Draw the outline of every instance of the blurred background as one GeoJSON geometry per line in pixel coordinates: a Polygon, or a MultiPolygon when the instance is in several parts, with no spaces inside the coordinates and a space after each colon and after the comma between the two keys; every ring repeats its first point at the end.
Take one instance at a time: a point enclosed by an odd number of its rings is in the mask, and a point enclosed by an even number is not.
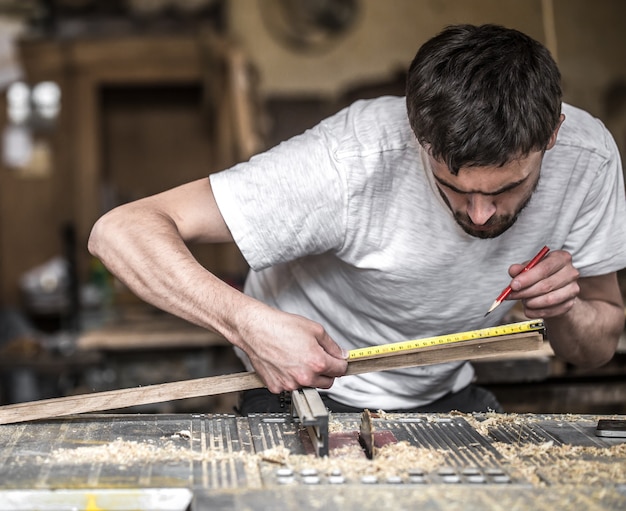
{"type": "MultiPolygon", "coordinates": [[[[100,215],[116,205],[154,193],[225,168],[306,129],[356,99],[388,94],[403,95],[405,72],[419,45],[451,23],[496,23],[516,28],[545,43],[562,70],[565,100],[591,112],[610,127],[624,156],[626,149],[626,2],[619,0],[230,0],[0,0],[0,404],[226,373],[242,369],[223,339],[142,304],[86,252],[89,229],[100,215]]],[[[579,371],[546,354],[527,359],[476,364],[479,381],[494,390],[509,412],[626,413],[626,347],[622,341],[618,355],[601,370],[579,371]]],[[[193,248],[201,263],[236,287],[241,285],[248,269],[234,246],[193,248]]],[[[160,404],[156,411],[233,411],[236,395],[160,404]]]]}

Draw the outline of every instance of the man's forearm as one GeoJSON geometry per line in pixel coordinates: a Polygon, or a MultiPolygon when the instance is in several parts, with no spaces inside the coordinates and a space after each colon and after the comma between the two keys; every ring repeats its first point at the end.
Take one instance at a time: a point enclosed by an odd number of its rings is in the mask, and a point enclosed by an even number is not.
{"type": "Polygon", "coordinates": [[[545,320],[549,340],[557,356],[575,365],[590,367],[595,367],[605,364],[611,359],[615,352],[619,338],[624,329],[624,312],[622,308],[614,304],[599,300],[585,300],[578,298],[572,308],[565,314],[545,320]]]}
{"type": "Polygon", "coordinates": [[[97,257],[137,296],[155,306],[219,333],[232,340],[233,327],[223,319],[229,315],[222,311],[239,310],[238,300],[246,301],[246,297],[217,278],[199,264],[191,254],[172,223],[155,213],[135,207],[125,208],[123,215],[116,211],[97,222],[90,238],[89,249],[97,257]]]}

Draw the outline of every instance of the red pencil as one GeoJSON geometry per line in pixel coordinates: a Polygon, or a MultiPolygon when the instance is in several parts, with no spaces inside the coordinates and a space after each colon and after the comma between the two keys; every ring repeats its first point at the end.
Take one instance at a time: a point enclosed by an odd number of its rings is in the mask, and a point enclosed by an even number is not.
{"type": "MultiPolygon", "coordinates": [[[[493,303],[490,308],[485,315],[486,316],[502,303],[501,302],[505,300],[512,291],[512,289],[509,284],[496,299],[493,303]]],[[[532,268],[548,253],[550,249],[545,245],[530,262],[524,267],[523,272],[527,271],[532,268]]]]}

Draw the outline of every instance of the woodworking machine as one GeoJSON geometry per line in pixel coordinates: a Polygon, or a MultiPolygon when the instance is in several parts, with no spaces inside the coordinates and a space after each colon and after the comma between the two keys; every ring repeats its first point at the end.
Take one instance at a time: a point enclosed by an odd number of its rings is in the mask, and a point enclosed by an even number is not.
{"type": "Polygon", "coordinates": [[[315,454],[320,457],[329,455],[329,414],[317,390],[313,388],[304,388],[291,392],[291,401],[292,417],[297,417],[301,425],[307,429],[315,454]]]}
{"type": "Polygon", "coordinates": [[[282,414],[258,414],[247,417],[214,414],[140,415],[95,414],[0,425],[0,510],[131,509],[170,510],[319,510],[444,509],[483,510],[626,509],[626,438],[596,435],[598,417],[581,415],[431,414],[369,413],[371,449],[377,454],[369,460],[362,445],[364,415],[322,413],[316,393],[305,390],[293,394],[293,411],[282,414]]]}

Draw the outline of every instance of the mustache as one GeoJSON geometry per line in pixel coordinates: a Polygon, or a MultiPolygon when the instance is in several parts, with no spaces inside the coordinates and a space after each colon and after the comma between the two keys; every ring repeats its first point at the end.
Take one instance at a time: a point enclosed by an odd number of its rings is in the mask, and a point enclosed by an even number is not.
{"type": "Polygon", "coordinates": [[[454,217],[458,225],[469,235],[483,239],[494,238],[500,235],[510,228],[516,221],[518,215],[504,215],[490,218],[486,223],[480,226],[473,223],[467,214],[455,212],[454,217]]]}
{"type": "Polygon", "coordinates": [[[515,221],[518,215],[504,215],[492,216],[486,223],[479,225],[474,224],[468,214],[460,212],[453,212],[454,216],[458,223],[464,224],[471,228],[482,228],[491,229],[508,225],[515,221]]]}

